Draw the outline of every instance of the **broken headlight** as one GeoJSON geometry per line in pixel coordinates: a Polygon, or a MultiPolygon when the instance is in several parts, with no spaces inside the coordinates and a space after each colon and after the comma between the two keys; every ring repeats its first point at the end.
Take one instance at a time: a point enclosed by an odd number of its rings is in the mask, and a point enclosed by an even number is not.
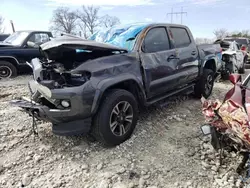
{"type": "Polygon", "coordinates": [[[83,84],[89,80],[91,76],[92,75],[88,72],[73,72],[75,73],[71,73],[71,85],[78,86],[83,84]]]}

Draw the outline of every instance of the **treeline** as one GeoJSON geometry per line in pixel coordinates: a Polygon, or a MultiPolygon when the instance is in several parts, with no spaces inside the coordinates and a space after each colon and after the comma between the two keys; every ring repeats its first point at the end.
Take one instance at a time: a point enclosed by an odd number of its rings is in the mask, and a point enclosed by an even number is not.
{"type": "Polygon", "coordinates": [[[69,8],[65,7],[60,7],[54,10],[53,13],[50,23],[50,29],[54,34],[63,33],[61,32],[72,34],[80,35],[86,38],[90,35],[94,33],[98,27],[102,27],[109,28],[115,25],[120,23],[120,19],[115,16],[111,16],[107,14],[105,15],[100,16],[99,13],[100,8],[99,7],[91,6],[86,6],[82,5],[80,9],[74,10],[70,10],[69,8]]]}

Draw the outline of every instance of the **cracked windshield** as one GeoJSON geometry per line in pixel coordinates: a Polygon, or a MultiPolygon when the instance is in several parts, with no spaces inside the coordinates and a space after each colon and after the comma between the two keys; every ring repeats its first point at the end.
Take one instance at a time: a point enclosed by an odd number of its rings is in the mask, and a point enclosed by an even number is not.
{"type": "Polygon", "coordinates": [[[0,188],[7,188],[198,188],[250,188],[250,26],[248,20],[250,9],[250,0],[151,0],[70,0],[0,0],[0,163],[0,188]]]}

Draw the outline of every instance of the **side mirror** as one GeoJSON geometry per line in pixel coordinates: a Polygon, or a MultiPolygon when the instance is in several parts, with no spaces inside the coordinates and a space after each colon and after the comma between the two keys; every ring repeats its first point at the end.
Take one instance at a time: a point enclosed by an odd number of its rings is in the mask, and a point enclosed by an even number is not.
{"type": "Polygon", "coordinates": [[[39,45],[33,42],[29,41],[27,43],[27,47],[31,48],[35,48],[39,47],[39,45]]]}
{"type": "Polygon", "coordinates": [[[242,79],[242,78],[240,74],[232,74],[229,76],[229,81],[230,79],[231,83],[235,85],[236,83],[240,81],[241,83],[242,79]]]}
{"type": "Polygon", "coordinates": [[[33,47],[35,47],[35,43],[34,43],[30,41],[27,42],[27,47],[35,48],[33,47]]]}

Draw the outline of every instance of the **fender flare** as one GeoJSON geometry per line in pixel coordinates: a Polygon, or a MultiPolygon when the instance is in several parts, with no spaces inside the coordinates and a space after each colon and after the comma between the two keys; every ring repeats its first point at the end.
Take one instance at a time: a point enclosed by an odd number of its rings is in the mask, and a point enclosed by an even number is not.
{"type": "Polygon", "coordinates": [[[120,83],[131,80],[136,82],[139,89],[143,96],[144,103],[146,100],[146,96],[143,88],[143,84],[135,75],[131,74],[123,74],[118,76],[111,78],[113,79],[107,78],[99,82],[96,88],[96,90],[92,106],[91,111],[92,114],[94,114],[96,113],[99,106],[104,93],[105,93],[106,90],[112,86],[113,86],[120,83]]]}
{"type": "Polygon", "coordinates": [[[13,59],[16,61],[17,65],[20,65],[19,61],[13,56],[0,56],[0,60],[4,58],[8,58],[13,59]]]}
{"type": "Polygon", "coordinates": [[[219,71],[218,70],[218,63],[216,57],[214,55],[210,55],[212,56],[209,56],[205,59],[202,67],[203,67],[202,71],[202,73],[204,68],[208,62],[209,61],[213,60],[215,65],[215,72],[219,71]]]}

